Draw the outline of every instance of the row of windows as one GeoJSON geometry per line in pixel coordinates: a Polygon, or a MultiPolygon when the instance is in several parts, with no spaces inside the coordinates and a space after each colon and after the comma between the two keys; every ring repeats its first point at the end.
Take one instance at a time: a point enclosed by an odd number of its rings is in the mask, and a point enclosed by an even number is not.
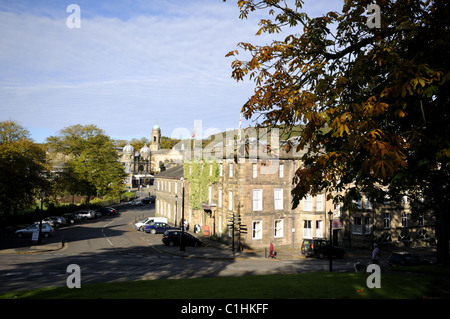
{"type": "MultiPolygon", "coordinates": [[[[303,238],[311,238],[315,237],[319,238],[323,238],[324,234],[324,222],[321,220],[311,221],[313,220],[304,220],[303,225],[302,232],[303,238]],[[315,225],[315,229],[313,229],[313,221],[315,225]]],[[[263,227],[263,221],[259,220],[255,220],[257,221],[252,221],[252,239],[262,239],[263,227]]],[[[273,224],[273,234],[274,238],[282,238],[284,235],[284,219],[276,219],[273,224]]]]}
{"type": "MultiPolygon", "coordinates": [[[[372,218],[368,217],[353,217],[352,232],[354,234],[371,234],[372,232],[373,222],[372,218]]],[[[387,229],[391,228],[391,214],[391,212],[383,213],[383,229],[387,229]]],[[[402,211],[401,216],[401,227],[408,227],[410,219],[410,214],[402,211]]],[[[424,214],[419,214],[417,226],[424,226],[424,214]]]]}
{"type": "MultiPolygon", "coordinates": [[[[252,239],[256,240],[261,239],[262,239],[263,231],[263,221],[259,220],[254,220],[256,221],[252,221],[252,239]]],[[[284,220],[282,219],[276,219],[273,224],[273,234],[274,238],[282,238],[284,235],[284,220]]]]}
{"type": "MultiPolygon", "coordinates": [[[[157,180],[156,182],[157,190],[165,191],[169,193],[173,192],[172,191],[172,181],[166,180],[157,180]]],[[[173,182],[174,186],[173,188],[174,194],[178,194],[178,184],[177,182],[173,182]]]]}
{"type": "MultiPolygon", "coordinates": [[[[263,211],[263,189],[252,189],[252,211],[263,211]]],[[[284,210],[284,188],[274,188],[273,191],[274,205],[273,210],[284,210]]],[[[302,201],[302,205],[303,211],[313,211],[313,196],[307,196],[307,198],[302,201]]],[[[316,198],[316,211],[324,211],[324,198],[323,194],[319,194],[316,198]]],[[[228,191],[228,210],[233,210],[233,191],[228,191]]],[[[218,198],[218,206],[219,208],[223,207],[223,198],[222,189],[219,189],[218,198]]],[[[210,186],[209,191],[209,200],[211,203],[212,189],[210,186]]]]}
{"type": "MultiPolygon", "coordinates": [[[[234,163],[229,163],[228,166],[228,177],[233,179],[234,175],[234,163]]],[[[258,166],[256,163],[252,164],[252,178],[257,178],[258,176],[258,166]]],[[[278,174],[279,178],[284,178],[284,164],[279,164],[278,169],[278,174]]],[[[219,175],[220,177],[224,176],[223,171],[224,173],[224,164],[220,162],[219,167],[219,175]]],[[[209,174],[212,175],[213,167],[210,163],[209,174]]]]}

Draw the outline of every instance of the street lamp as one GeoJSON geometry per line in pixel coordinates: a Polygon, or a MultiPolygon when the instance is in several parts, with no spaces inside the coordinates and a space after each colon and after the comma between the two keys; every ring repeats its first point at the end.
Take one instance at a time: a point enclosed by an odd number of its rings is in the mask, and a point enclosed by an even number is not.
{"type": "Polygon", "coordinates": [[[39,229],[38,244],[41,244],[42,228],[42,220],[44,215],[43,214],[43,202],[45,194],[45,191],[41,191],[40,193],[41,199],[40,219],[39,225],[39,229]]]}
{"type": "Polygon", "coordinates": [[[177,204],[178,196],[176,193],[175,198],[175,228],[177,225],[177,217],[178,219],[177,210],[177,204]]]}
{"type": "Polygon", "coordinates": [[[181,230],[180,245],[180,251],[185,251],[184,232],[184,206],[185,188],[185,182],[183,177],[181,177],[182,185],[182,213],[181,226],[182,232],[181,230]]]}
{"type": "Polygon", "coordinates": [[[329,258],[329,271],[332,272],[332,222],[333,214],[331,210],[328,213],[329,217],[330,225],[329,223],[330,233],[330,241],[329,258]]]}

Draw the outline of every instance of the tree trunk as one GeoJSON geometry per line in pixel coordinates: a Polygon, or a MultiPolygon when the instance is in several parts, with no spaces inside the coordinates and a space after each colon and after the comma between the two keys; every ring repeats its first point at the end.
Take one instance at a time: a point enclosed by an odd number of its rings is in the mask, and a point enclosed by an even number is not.
{"type": "Polygon", "coordinates": [[[449,265],[449,238],[450,240],[449,233],[450,233],[449,214],[445,209],[440,209],[436,214],[436,223],[435,228],[436,226],[437,247],[437,251],[436,260],[438,265],[442,265],[447,266],[449,265]]]}

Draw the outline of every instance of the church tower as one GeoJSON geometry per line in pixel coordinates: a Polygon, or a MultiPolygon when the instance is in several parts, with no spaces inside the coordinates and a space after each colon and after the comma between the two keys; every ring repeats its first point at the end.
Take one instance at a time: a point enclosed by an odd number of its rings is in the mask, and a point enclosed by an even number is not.
{"type": "Polygon", "coordinates": [[[158,124],[155,124],[152,130],[152,135],[150,147],[150,151],[157,151],[161,149],[161,130],[158,124]]]}

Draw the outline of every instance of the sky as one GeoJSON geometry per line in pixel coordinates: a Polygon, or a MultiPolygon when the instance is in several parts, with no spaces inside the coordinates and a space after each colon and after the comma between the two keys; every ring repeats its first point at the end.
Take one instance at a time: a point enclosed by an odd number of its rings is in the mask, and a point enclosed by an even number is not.
{"type": "MultiPolygon", "coordinates": [[[[14,120],[28,130],[35,142],[42,143],[50,135],[58,135],[61,129],[76,124],[95,124],[113,139],[131,140],[132,138],[151,137],[151,130],[156,123],[161,127],[162,135],[175,138],[190,138],[195,128],[197,137],[206,137],[217,132],[238,128],[242,106],[252,95],[255,85],[252,81],[237,82],[231,78],[233,57],[224,57],[227,53],[238,48],[237,43],[268,44],[277,37],[284,38],[289,34],[255,36],[260,18],[268,18],[267,13],[250,14],[248,19],[240,20],[237,0],[119,0],[16,0],[12,1],[0,0],[0,121],[14,120]]],[[[342,0],[306,0],[304,10],[313,17],[329,11],[342,9],[342,0]]],[[[242,127],[255,126],[255,119],[246,120],[242,116],[242,127]]],[[[246,60],[241,49],[238,58],[246,60]]],[[[298,30],[287,30],[291,33],[302,32],[298,30]]]]}

